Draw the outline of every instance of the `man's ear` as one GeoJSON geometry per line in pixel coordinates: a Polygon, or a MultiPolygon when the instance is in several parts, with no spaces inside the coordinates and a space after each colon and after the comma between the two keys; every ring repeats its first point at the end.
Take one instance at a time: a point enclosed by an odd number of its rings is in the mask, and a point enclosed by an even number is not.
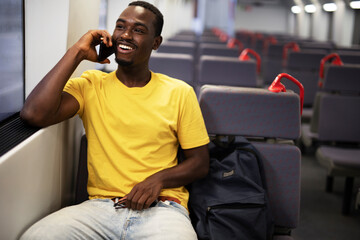
{"type": "Polygon", "coordinates": [[[152,49],[155,50],[157,50],[160,46],[162,42],[162,37],[161,36],[157,36],[156,38],[155,36],[153,47],[152,49]]]}

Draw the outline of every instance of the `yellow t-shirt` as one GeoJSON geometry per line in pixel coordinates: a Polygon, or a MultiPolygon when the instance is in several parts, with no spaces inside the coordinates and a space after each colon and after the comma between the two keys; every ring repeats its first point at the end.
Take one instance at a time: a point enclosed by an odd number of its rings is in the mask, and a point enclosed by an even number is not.
{"type": "MultiPolygon", "coordinates": [[[[115,72],[109,73],[93,70],[84,72],[81,77],[70,79],[63,90],[76,97],[80,107],[78,113],[82,119],[88,142],[88,171],[89,175],[87,188],[90,198],[111,198],[128,194],[135,185],[155,173],[177,165],[177,151],[179,143],[184,150],[208,144],[209,139],[199,105],[195,94],[192,88],[184,82],[159,73],[151,73],[151,81],[143,87],[137,87],[129,88],[117,79],[115,72]]],[[[160,196],[174,197],[180,200],[183,206],[187,208],[188,193],[184,186],[170,189],[163,189],[160,196]]]]}

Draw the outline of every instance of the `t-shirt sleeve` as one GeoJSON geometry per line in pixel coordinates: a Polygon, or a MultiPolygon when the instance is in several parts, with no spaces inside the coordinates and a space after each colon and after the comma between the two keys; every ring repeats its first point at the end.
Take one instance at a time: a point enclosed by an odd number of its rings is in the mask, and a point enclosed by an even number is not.
{"type": "Polygon", "coordinates": [[[83,113],[84,109],[84,97],[83,93],[84,85],[88,81],[84,78],[80,77],[78,78],[73,78],[68,81],[63,90],[63,91],[68,93],[72,95],[78,102],[80,106],[80,107],[77,113],[81,117],[83,113]]]}
{"type": "Polygon", "coordinates": [[[180,144],[183,149],[188,149],[197,147],[205,145],[209,142],[209,138],[199,104],[195,93],[192,87],[188,92],[184,100],[184,104],[181,110],[178,129],[178,136],[180,144]]]}

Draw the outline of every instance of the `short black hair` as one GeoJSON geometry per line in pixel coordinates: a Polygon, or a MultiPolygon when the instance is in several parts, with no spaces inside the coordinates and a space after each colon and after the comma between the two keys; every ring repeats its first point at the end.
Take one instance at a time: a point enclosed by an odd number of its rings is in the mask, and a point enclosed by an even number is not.
{"type": "Polygon", "coordinates": [[[164,22],[162,13],[160,12],[158,8],[157,8],[153,5],[147,2],[143,1],[136,1],[129,3],[128,7],[129,6],[140,6],[154,13],[156,17],[156,20],[154,24],[155,30],[155,36],[160,36],[162,31],[163,25],[164,22]]]}

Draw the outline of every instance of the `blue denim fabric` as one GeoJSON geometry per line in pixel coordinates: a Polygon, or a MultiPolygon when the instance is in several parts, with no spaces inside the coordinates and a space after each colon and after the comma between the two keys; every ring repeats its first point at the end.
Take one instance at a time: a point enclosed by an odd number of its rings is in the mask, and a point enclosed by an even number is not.
{"type": "Polygon", "coordinates": [[[107,239],[136,240],[147,239],[186,240],[197,239],[196,234],[191,224],[187,210],[182,206],[174,202],[166,201],[165,202],[159,201],[156,206],[145,210],[138,211],[124,208],[120,209],[114,209],[113,202],[109,199],[92,199],[77,205],[64,208],[42,219],[27,230],[21,238],[21,240],[34,239],[72,239],[107,239]]]}

